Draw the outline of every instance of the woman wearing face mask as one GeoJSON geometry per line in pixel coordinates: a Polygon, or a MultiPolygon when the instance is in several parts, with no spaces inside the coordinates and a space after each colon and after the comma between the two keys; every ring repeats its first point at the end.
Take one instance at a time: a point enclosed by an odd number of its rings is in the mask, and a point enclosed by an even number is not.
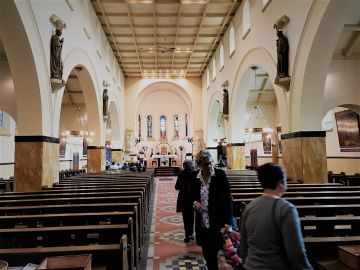
{"type": "Polygon", "coordinates": [[[194,204],[194,208],[196,211],[195,228],[197,244],[202,247],[202,251],[208,270],[218,270],[218,261],[217,256],[218,252],[222,247],[223,240],[220,230],[227,224],[231,224],[232,214],[232,199],[225,171],[214,168],[213,160],[210,153],[206,150],[202,150],[195,156],[195,161],[199,169],[193,174],[192,189],[194,204]]]}

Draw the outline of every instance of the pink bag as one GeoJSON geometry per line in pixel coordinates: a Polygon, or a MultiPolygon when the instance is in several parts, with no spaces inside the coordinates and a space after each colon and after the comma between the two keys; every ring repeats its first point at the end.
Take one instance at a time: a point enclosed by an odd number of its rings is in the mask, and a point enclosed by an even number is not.
{"type": "Polygon", "coordinates": [[[238,266],[242,264],[242,260],[237,253],[237,248],[239,248],[240,244],[240,233],[232,230],[230,226],[227,226],[221,230],[222,235],[223,239],[223,249],[222,249],[226,260],[228,264],[235,266],[238,266]]]}

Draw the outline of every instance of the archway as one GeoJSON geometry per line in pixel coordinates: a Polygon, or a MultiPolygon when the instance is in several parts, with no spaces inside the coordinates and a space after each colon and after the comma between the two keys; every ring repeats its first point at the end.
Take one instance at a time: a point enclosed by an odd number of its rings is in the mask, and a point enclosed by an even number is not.
{"type": "MultiPolygon", "coordinates": [[[[261,67],[267,75],[267,82],[274,82],[276,75],[276,65],[274,60],[269,53],[263,48],[254,48],[247,53],[240,64],[236,74],[233,86],[230,93],[231,101],[230,107],[229,130],[229,142],[240,143],[245,143],[245,130],[247,121],[246,116],[247,101],[251,89],[254,89],[254,71],[249,67],[261,67]]],[[[283,131],[288,131],[288,108],[286,100],[286,95],[283,89],[271,83],[275,95],[279,113],[279,125],[281,125],[283,131]]]]}

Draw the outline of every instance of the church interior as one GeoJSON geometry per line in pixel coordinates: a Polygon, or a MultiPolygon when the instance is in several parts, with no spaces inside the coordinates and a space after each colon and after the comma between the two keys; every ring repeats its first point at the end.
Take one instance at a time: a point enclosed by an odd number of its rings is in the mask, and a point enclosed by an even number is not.
{"type": "MultiPolygon", "coordinates": [[[[285,167],[289,190],[282,196],[294,205],[299,213],[305,246],[314,269],[360,269],[360,8],[359,0],[29,0],[1,0],[0,5],[0,269],[53,269],[45,259],[66,260],[82,264],[81,269],[207,269],[201,250],[193,240],[184,244],[182,218],[175,208],[177,194],[175,183],[184,161],[193,159],[203,148],[211,153],[215,167],[225,171],[234,203],[234,215],[240,225],[242,209],[253,199],[261,195],[261,187],[256,176],[256,168],[268,162],[285,167]]],[[[219,269],[237,269],[219,252],[219,269]]]]}

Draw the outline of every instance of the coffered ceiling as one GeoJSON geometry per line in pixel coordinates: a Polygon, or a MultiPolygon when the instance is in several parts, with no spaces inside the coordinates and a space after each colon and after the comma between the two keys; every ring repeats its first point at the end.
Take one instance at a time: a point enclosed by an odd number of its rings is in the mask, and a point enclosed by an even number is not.
{"type": "Polygon", "coordinates": [[[100,21],[125,77],[165,78],[201,77],[205,70],[242,0],[90,0],[100,21]]]}

